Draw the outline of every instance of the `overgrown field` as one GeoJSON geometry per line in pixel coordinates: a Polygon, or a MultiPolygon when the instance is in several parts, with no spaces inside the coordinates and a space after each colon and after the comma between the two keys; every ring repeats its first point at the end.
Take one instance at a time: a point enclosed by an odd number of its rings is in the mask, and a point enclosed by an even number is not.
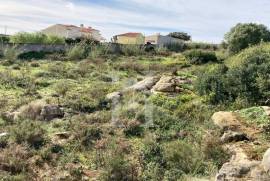
{"type": "MultiPolygon", "coordinates": [[[[264,69],[265,65],[260,67],[260,59],[269,66],[269,53],[265,53],[267,45],[257,48],[264,56],[260,56],[258,61],[252,56],[247,57],[240,54],[244,62],[250,60],[251,68],[248,73],[254,76],[248,81],[253,81],[253,87],[247,87],[241,79],[242,75],[236,70],[244,70],[246,64],[242,65],[240,60],[237,68],[226,66],[224,60],[228,56],[221,50],[190,50],[183,53],[170,53],[144,54],[135,56],[113,55],[106,55],[95,52],[88,56],[82,56],[79,48],[72,50],[66,55],[48,55],[40,59],[17,59],[14,50],[6,50],[0,64],[0,178],[4,180],[45,180],[50,179],[61,180],[133,180],[191,180],[196,177],[209,179],[214,177],[220,167],[229,159],[229,155],[222,147],[219,139],[220,131],[211,121],[212,114],[217,111],[228,110],[236,110],[250,107],[262,102],[268,95],[266,91],[269,84],[263,76],[269,69],[264,69]],[[130,90],[126,91],[118,102],[109,100],[107,95],[113,92],[124,90],[147,77],[156,76],[172,76],[191,81],[177,86],[182,90],[172,95],[162,93],[152,93],[148,91],[138,91],[130,90]],[[255,70],[261,73],[259,77],[251,72],[255,70]],[[236,84],[239,91],[235,91],[236,84]]],[[[254,122],[249,110],[244,110],[240,112],[247,123],[254,122]]],[[[250,151],[254,155],[260,158],[264,149],[259,146],[250,151]]],[[[267,116],[260,116],[254,125],[268,124],[267,116]]],[[[262,140],[268,140],[268,134],[263,134],[262,140]]],[[[233,57],[225,61],[226,63],[239,58],[233,57]]],[[[261,111],[254,107],[253,112],[261,111]]],[[[248,54],[254,50],[247,50],[248,54]]]]}

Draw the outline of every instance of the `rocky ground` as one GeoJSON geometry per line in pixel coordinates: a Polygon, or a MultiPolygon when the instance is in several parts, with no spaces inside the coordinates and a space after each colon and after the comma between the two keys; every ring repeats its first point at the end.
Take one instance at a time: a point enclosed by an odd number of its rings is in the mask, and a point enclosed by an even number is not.
{"type": "MultiPolygon", "coordinates": [[[[256,145],[260,145],[262,144],[270,146],[268,142],[263,142],[258,141],[258,136],[261,132],[261,130],[247,125],[242,122],[238,113],[234,112],[216,112],[212,117],[212,119],[217,126],[221,129],[221,133],[222,137],[220,139],[223,143],[224,148],[230,152],[232,156],[229,162],[225,163],[219,171],[216,177],[216,181],[266,181],[270,180],[269,170],[270,168],[270,149],[265,153],[262,160],[255,160],[249,157],[247,151],[256,145]]],[[[268,114],[267,110],[270,108],[264,107],[266,114],[268,114]]]]}

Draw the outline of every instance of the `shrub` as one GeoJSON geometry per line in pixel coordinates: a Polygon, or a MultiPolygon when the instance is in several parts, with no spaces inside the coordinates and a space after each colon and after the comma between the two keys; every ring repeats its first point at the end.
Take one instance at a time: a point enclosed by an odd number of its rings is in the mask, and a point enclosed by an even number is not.
{"type": "Polygon", "coordinates": [[[248,49],[244,51],[238,55],[226,61],[229,67],[227,68],[223,66],[223,68],[219,67],[216,68],[211,71],[207,71],[200,75],[196,86],[198,91],[202,95],[211,95],[207,96],[216,103],[220,103],[226,101],[233,102],[240,98],[246,100],[251,104],[259,104],[263,105],[266,104],[270,94],[269,89],[270,85],[268,76],[270,72],[270,63],[269,44],[264,44],[259,46],[248,49]]]}
{"type": "Polygon", "coordinates": [[[94,126],[87,126],[77,125],[79,126],[76,130],[77,132],[75,134],[75,139],[80,140],[81,145],[87,148],[93,146],[94,142],[95,141],[101,139],[102,134],[102,130],[101,129],[94,126]]]}
{"type": "Polygon", "coordinates": [[[76,59],[78,60],[82,59],[86,57],[86,53],[84,47],[83,47],[81,45],[77,45],[73,46],[69,51],[68,49],[67,56],[70,60],[76,60],[76,59]]]}
{"type": "Polygon", "coordinates": [[[215,165],[218,169],[221,168],[222,165],[230,159],[230,155],[223,149],[222,144],[218,139],[213,137],[208,137],[204,142],[204,144],[202,150],[204,154],[206,160],[211,160],[215,165]]]}
{"type": "Polygon", "coordinates": [[[41,111],[45,104],[43,101],[36,101],[32,102],[27,105],[22,106],[18,111],[19,113],[19,118],[24,119],[36,120],[40,119],[40,115],[41,111]]]}
{"type": "Polygon", "coordinates": [[[42,128],[42,124],[39,122],[26,120],[24,121],[20,121],[18,124],[11,127],[10,132],[11,137],[16,143],[21,144],[26,143],[32,147],[36,148],[37,149],[44,145],[46,140],[45,134],[45,130],[42,128]]]}
{"type": "Polygon", "coordinates": [[[10,63],[14,63],[18,56],[18,52],[17,52],[16,48],[12,47],[14,48],[7,48],[4,52],[4,58],[10,63]]]}
{"type": "Polygon", "coordinates": [[[210,62],[217,62],[218,60],[215,53],[214,52],[198,50],[190,50],[192,51],[188,51],[184,53],[184,55],[188,61],[192,64],[202,64],[210,62]]]}
{"type": "Polygon", "coordinates": [[[49,35],[48,37],[47,35],[46,42],[44,43],[49,44],[54,44],[52,45],[59,44],[65,44],[65,39],[64,38],[52,35],[49,35]]]}
{"type": "Polygon", "coordinates": [[[200,174],[204,172],[204,170],[203,170],[205,167],[203,159],[202,154],[195,149],[194,145],[192,146],[182,141],[175,141],[168,143],[164,148],[164,158],[166,161],[168,169],[172,169],[172,170],[176,169],[179,177],[184,174],[200,174]]]}
{"type": "Polygon", "coordinates": [[[11,43],[20,44],[54,44],[62,44],[64,43],[64,39],[60,37],[54,36],[48,36],[44,34],[40,33],[27,33],[23,32],[25,33],[18,33],[12,36],[11,35],[10,41],[11,43]]]}
{"type": "Polygon", "coordinates": [[[269,42],[270,40],[270,32],[267,28],[267,27],[261,24],[250,23],[244,24],[239,23],[230,30],[225,36],[225,40],[228,44],[228,46],[229,52],[234,54],[239,52],[244,49],[249,47],[250,46],[258,44],[261,42],[269,42]]]}
{"type": "Polygon", "coordinates": [[[1,149],[0,160],[0,166],[1,170],[5,171],[11,174],[12,175],[16,175],[25,173],[29,173],[27,174],[33,173],[33,170],[32,170],[28,160],[31,156],[31,154],[27,148],[19,145],[13,144],[6,148],[2,150],[1,149]]]}
{"type": "Polygon", "coordinates": [[[184,43],[171,43],[169,44],[165,44],[164,47],[168,50],[174,52],[182,52],[184,49],[184,43]]]}
{"type": "Polygon", "coordinates": [[[224,76],[228,70],[227,66],[221,65],[216,65],[218,66],[213,66],[206,70],[202,73],[198,75],[198,78],[195,83],[195,88],[201,96],[202,95],[208,95],[208,101],[213,104],[216,104],[228,101],[229,101],[234,98],[229,97],[231,96],[227,87],[228,82],[226,76],[224,76]]]}
{"type": "Polygon", "coordinates": [[[124,134],[127,136],[142,136],[143,134],[144,129],[143,128],[141,124],[139,122],[135,121],[132,121],[128,122],[124,130],[124,134]]]}
{"type": "Polygon", "coordinates": [[[191,36],[184,32],[172,32],[171,34],[170,32],[168,36],[179,39],[186,41],[187,41],[191,40],[191,36]]]}
{"type": "Polygon", "coordinates": [[[136,169],[132,164],[128,162],[122,154],[113,154],[111,158],[109,160],[105,167],[105,171],[101,174],[101,179],[105,181],[117,181],[121,180],[130,181],[137,180],[137,172],[134,172],[135,169],[136,169]]]}
{"type": "Polygon", "coordinates": [[[201,42],[186,42],[184,48],[186,50],[190,50],[199,49],[203,50],[214,51],[218,49],[219,48],[218,45],[214,44],[205,43],[201,42]]]}
{"type": "Polygon", "coordinates": [[[6,35],[0,35],[0,43],[9,43],[10,39],[10,37],[6,35]]]}
{"type": "Polygon", "coordinates": [[[36,60],[40,59],[44,59],[46,54],[45,52],[35,52],[31,51],[33,52],[22,53],[18,55],[18,58],[23,60],[27,60],[38,59],[36,60]]]}
{"type": "Polygon", "coordinates": [[[122,45],[120,46],[121,52],[122,54],[126,56],[132,56],[141,55],[145,54],[145,52],[142,46],[140,45],[122,45]]]}

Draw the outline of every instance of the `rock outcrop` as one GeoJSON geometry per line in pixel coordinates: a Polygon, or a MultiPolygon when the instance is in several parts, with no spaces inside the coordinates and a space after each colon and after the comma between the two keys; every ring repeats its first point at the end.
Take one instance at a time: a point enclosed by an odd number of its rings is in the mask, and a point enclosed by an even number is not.
{"type": "Polygon", "coordinates": [[[231,112],[224,112],[220,111],[222,112],[216,112],[212,117],[212,119],[215,125],[216,125],[223,130],[235,129],[235,128],[239,127],[239,124],[238,119],[235,113],[231,112]]]}
{"type": "Polygon", "coordinates": [[[63,111],[59,106],[55,105],[45,105],[41,110],[41,111],[40,115],[42,120],[49,121],[50,121],[56,118],[62,118],[64,116],[64,112],[63,111]]]}
{"type": "Polygon", "coordinates": [[[224,145],[223,146],[232,156],[228,162],[223,165],[216,176],[216,181],[269,181],[270,179],[269,170],[270,172],[270,149],[266,152],[262,161],[254,160],[250,159],[247,154],[245,149],[251,145],[254,138],[252,138],[256,133],[256,129],[254,132],[254,128],[250,128],[243,124],[240,119],[236,112],[216,112],[212,117],[214,124],[220,128],[221,128],[222,134],[221,140],[224,145]]]}
{"type": "Polygon", "coordinates": [[[41,120],[42,121],[50,121],[56,118],[61,118],[64,116],[64,112],[61,107],[57,105],[47,104],[43,101],[41,100],[37,100],[39,101],[34,101],[28,104],[21,107],[17,110],[13,112],[9,112],[5,113],[3,117],[8,120],[13,121],[15,121],[21,119],[41,120]]]}
{"type": "Polygon", "coordinates": [[[140,91],[144,91],[151,90],[152,87],[160,80],[160,76],[155,76],[153,77],[147,77],[147,78],[143,80],[128,88],[126,89],[129,90],[140,91]]]}
{"type": "Polygon", "coordinates": [[[249,139],[246,134],[241,132],[237,132],[229,130],[230,131],[226,131],[221,138],[221,142],[224,143],[237,142],[242,141],[246,141],[244,140],[248,141],[249,139]]]}
{"type": "Polygon", "coordinates": [[[106,99],[110,102],[119,102],[121,98],[123,95],[121,92],[115,92],[111,93],[107,95],[106,94],[106,99]]]}

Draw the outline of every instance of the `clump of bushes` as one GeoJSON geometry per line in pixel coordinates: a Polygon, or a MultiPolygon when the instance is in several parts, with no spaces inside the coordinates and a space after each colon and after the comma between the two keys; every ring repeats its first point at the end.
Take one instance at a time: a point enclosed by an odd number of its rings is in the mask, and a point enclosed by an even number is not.
{"type": "Polygon", "coordinates": [[[85,58],[86,58],[86,52],[84,48],[85,47],[83,47],[80,45],[76,45],[74,46],[69,50],[67,52],[67,57],[71,60],[79,60],[85,58]]]}
{"type": "Polygon", "coordinates": [[[269,89],[270,85],[269,81],[270,67],[270,63],[269,44],[264,44],[259,46],[248,49],[244,51],[238,55],[232,58],[227,61],[228,67],[224,66],[224,65],[212,67],[207,70],[199,76],[196,85],[197,90],[200,95],[204,95],[208,97],[210,101],[215,104],[225,102],[233,102],[238,99],[243,99],[248,100],[249,103],[254,105],[257,104],[264,105],[266,104],[270,94],[269,89]]]}
{"type": "Polygon", "coordinates": [[[4,51],[4,58],[11,64],[15,62],[18,56],[18,53],[15,47],[11,47],[13,48],[8,48],[5,50],[4,51]]]}
{"type": "Polygon", "coordinates": [[[239,23],[230,30],[225,36],[225,40],[228,45],[228,49],[230,53],[234,54],[239,52],[244,49],[254,45],[256,45],[262,42],[269,42],[270,40],[270,32],[267,27],[261,24],[249,23],[243,24],[239,23]]]}
{"type": "Polygon", "coordinates": [[[184,49],[187,50],[195,50],[193,49],[203,50],[214,51],[219,49],[219,46],[215,44],[206,43],[200,42],[188,42],[186,43],[185,44],[184,49]]]}
{"type": "Polygon", "coordinates": [[[50,35],[49,36],[41,33],[29,33],[23,32],[25,33],[18,33],[10,37],[10,41],[11,43],[20,44],[64,44],[65,42],[64,38],[59,37],[50,35]]]}
{"type": "Polygon", "coordinates": [[[13,141],[14,141],[18,144],[21,144],[26,143],[30,146],[37,149],[44,145],[46,141],[46,133],[44,129],[42,128],[42,124],[39,122],[27,120],[25,120],[21,121],[16,125],[12,126],[10,130],[10,134],[13,141]]]}
{"type": "Polygon", "coordinates": [[[215,52],[209,51],[196,50],[192,50],[190,51],[186,51],[184,54],[184,55],[188,61],[192,64],[202,64],[210,62],[217,62],[218,60],[217,56],[216,56],[215,52]]]}

